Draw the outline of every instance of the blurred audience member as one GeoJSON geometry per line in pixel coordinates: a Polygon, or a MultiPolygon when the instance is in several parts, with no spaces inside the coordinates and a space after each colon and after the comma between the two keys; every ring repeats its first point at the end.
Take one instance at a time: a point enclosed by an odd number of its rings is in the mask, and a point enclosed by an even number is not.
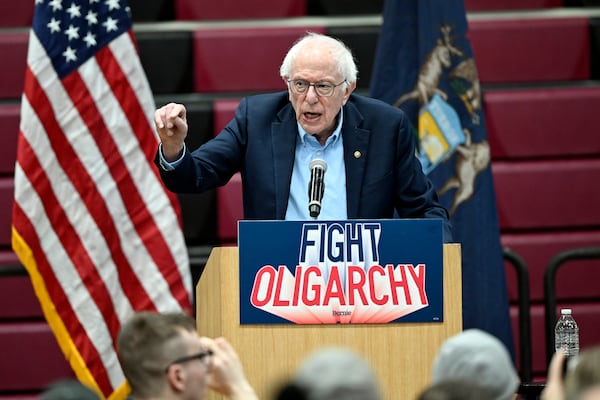
{"type": "Polygon", "coordinates": [[[287,386],[279,393],[278,400],[382,400],[379,384],[372,367],[358,354],[348,348],[328,347],[316,351],[308,356],[300,365],[290,385],[287,386]]]}
{"type": "Polygon", "coordinates": [[[195,329],[195,323],[190,317],[182,313],[163,314],[150,312],[139,312],[124,324],[118,338],[118,355],[124,373],[132,390],[131,394],[134,399],[176,399],[199,400],[204,398],[208,388],[227,396],[232,400],[256,400],[257,397],[246,379],[238,356],[226,339],[222,338],[213,339],[197,336],[195,329]]]}
{"type": "Polygon", "coordinates": [[[502,342],[492,335],[477,329],[468,329],[446,340],[442,345],[434,361],[432,372],[432,385],[449,380],[460,380],[474,384],[490,390],[491,395],[488,399],[497,400],[510,400],[516,396],[520,382],[516,369],[508,352],[502,342]]]}

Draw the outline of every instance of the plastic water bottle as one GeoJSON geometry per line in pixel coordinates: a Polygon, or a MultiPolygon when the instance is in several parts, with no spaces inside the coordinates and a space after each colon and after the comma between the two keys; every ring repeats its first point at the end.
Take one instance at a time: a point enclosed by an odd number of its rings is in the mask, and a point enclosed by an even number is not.
{"type": "Polygon", "coordinates": [[[579,351],[579,329],[577,324],[572,315],[572,309],[561,309],[561,316],[555,326],[555,350],[557,351],[561,349],[566,352],[567,358],[571,358],[578,355],[579,351]]]}

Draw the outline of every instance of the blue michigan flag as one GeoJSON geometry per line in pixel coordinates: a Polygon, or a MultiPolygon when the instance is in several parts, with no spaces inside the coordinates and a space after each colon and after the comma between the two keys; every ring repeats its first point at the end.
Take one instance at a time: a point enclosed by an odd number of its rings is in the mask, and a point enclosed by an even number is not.
{"type": "Polygon", "coordinates": [[[371,84],[371,97],[380,99],[404,110],[412,121],[419,143],[418,155],[426,172],[436,187],[441,200],[450,213],[454,240],[462,244],[463,304],[463,329],[477,328],[490,332],[504,342],[509,350],[513,351],[507,291],[491,167],[491,159],[482,106],[483,100],[476,66],[467,36],[467,20],[462,0],[386,0],[383,15],[383,23],[379,39],[371,84]]]}

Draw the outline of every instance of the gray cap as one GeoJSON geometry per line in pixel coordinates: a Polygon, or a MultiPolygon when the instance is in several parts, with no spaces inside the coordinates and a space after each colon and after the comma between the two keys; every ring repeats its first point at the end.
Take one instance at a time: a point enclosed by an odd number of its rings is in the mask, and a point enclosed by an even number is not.
{"type": "Polygon", "coordinates": [[[370,365],[359,355],[350,349],[333,347],[320,349],[309,356],[300,366],[295,376],[294,383],[305,391],[309,400],[381,400],[381,395],[376,377],[370,365]]]}
{"type": "Polygon", "coordinates": [[[468,329],[446,340],[441,347],[434,361],[432,373],[432,384],[448,380],[466,380],[491,389],[495,395],[494,400],[511,400],[517,391],[520,381],[511,358],[503,343],[490,334],[478,329],[468,329]]]}

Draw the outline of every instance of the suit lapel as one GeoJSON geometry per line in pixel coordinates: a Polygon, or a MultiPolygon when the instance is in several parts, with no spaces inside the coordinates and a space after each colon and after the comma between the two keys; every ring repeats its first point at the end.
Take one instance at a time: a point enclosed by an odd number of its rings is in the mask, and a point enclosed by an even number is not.
{"type": "Polygon", "coordinates": [[[274,159],[275,205],[275,219],[284,219],[289,197],[292,172],[295,155],[295,150],[297,134],[297,125],[291,104],[287,104],[278,114],[278,120],[273,122],[271,126],[272,143],[274,159]]]}
{"type": "Polygon", "coordinates": [[[344,112],[344,120],[342,130],[344,149],[344,158],[346,174],[347,210],[349,219],[359,218],[361,205],[359,200],[361,196],[361,192],[370,137],[370,130],[361,129],[363,118],[361,114],[352,103],[347,103],[344,112]]]}

